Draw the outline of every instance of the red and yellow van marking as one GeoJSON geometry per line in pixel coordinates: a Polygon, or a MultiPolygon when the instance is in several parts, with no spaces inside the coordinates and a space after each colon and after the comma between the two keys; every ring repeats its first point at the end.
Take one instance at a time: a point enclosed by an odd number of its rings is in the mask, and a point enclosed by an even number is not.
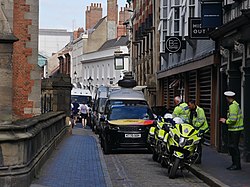
{"type": "Polygon", "coordinates": [[[153,120],[149,120],[137,119],[122,119],[118,120],[112,120],[108,121],[109,124],[116,125],[151,125],[153,124],[153,120]]]}

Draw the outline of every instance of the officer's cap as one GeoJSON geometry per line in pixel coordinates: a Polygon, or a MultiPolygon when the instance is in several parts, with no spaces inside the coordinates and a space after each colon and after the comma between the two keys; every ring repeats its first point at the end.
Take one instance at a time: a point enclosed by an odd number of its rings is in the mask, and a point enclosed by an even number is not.
{"type": "Polygon", "coordinates": [[[235,95],[235,93],[231,91],[228,91],[224,92],[224,95],[230,97],[236,96],[235,95]]]}

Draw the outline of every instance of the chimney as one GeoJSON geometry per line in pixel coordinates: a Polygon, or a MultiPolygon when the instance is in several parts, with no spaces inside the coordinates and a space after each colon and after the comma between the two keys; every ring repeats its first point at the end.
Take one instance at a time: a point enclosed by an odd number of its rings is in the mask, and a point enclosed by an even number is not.
{"type": "Polygon", "coordinates": [[[117,38],[117,32],[118,16],[118,9],[117,0],[107,0],[107,39],[109,40],[117,38]]]}
{"type": "Polygon", "coordinates": [[[118,18],[118,9],[117,0],[107,0],[107,21],[115,21],[117,24],[118,18]]]}
{"type": "Polygon", "coordinates": [[[82,28],[78,28],[78,30],[74,31],[73,34],[73,38],[74,40],[80,37],[81,34],[84,33],[84,29],[82,28]]]}
{"type": "Polygon", "coordinates": [[[102,18],[102,8],[101,3],[91,3],[91,6],[87,6],[86,13],[85,11],[86,17],[86,30],[93,28],[98,21],[102,18]]]}
{"type": "Polygon", "coordinates": [[[130,18],[130,15],[129,11],[127,11],[129,8],[128,9],[127,4],[126,7],[121,7],[121,9],[119,13],[119,25],[123,25],[124,22],[130,18]]]}

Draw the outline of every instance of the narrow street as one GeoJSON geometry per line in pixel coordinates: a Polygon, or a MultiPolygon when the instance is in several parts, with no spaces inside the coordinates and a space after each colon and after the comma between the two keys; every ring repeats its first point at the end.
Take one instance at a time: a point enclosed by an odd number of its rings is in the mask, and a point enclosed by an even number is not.
{"type": "Polygon", "coordinates": [[[208,186],[187,171],[179,172],[179,176],[175,179],[169,179],[167,173],[167,169],[161,167],[160,164],[153,161],[150,154],[145,152],[123,151],[115,151],[111,154],[107,155],[103,155],[98,138],[89,128],[85,129],[82,129],[79,123],[73,130],[73,135],[65,138],[58,146],[41,170],[37,179],[33,181],[31,187],[39,187],[43,186],[50,187],[61,187],[65,186],[83,187],[87,186],[91,187],[93,186],[122,187],[120,186],[129,187],[174,186],[182,187],[208,186]]]}
{"type": "Polygon", "coordinates": [[[123,153],[116,153],[109,155],[104,156],[112,183],[114,187],[123,186],[130,187],[134,186],[138,187],[142,187],[149,186],[147,187],[156,186],[189,186],[208,186],[198,179],[192,174],[186,170],[181,173],[181,171],[176,179],[169,179],[168,176],[167,169],[161,167],[159,163],[152,161],[151,154],[143,153],[121,152],[123,153]]]}

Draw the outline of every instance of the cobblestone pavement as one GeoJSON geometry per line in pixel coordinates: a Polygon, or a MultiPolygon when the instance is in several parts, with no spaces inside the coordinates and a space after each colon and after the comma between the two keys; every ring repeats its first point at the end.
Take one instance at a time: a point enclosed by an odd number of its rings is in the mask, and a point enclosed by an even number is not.
{"type": "Polygon", "coordinates": [[[41,170],[38,179],[34,180],[30,187],[113,187],[151,187],[164,186],[193,187],[200,186],[198,187],[208,186],[192,174],[186,171],[180,172],[178,177],[175,179],[169,179],[167,175],[167,169],[163,168],[157,163],[153,161],[150,154],[143,152],[131,152],[126,151],[118,152],[108,155],[103,155],[97,136],[93,134],[90,129],[82,129],[79,123],[73,130],[73,135],[65,138],[53,153],[41,170]]]}
{"type": "Polygon", "coordinates": [[[184,187],[206,187],[207,185],[203,182],[197,178],[191,173],[186,170],[182,172],[178,172],[178,177],[174,179],[169,179],[168,176],[167,169],[161,167],[159,163],[152,161],[151,154],[145,153],[135,153],[122,152],[114,154],[106,155],[104,157],[106,161],[108,168],[109,174],[114,187],[118,187],[122,186],[129,187],[159,187],[163,186],[184,187]]]}

